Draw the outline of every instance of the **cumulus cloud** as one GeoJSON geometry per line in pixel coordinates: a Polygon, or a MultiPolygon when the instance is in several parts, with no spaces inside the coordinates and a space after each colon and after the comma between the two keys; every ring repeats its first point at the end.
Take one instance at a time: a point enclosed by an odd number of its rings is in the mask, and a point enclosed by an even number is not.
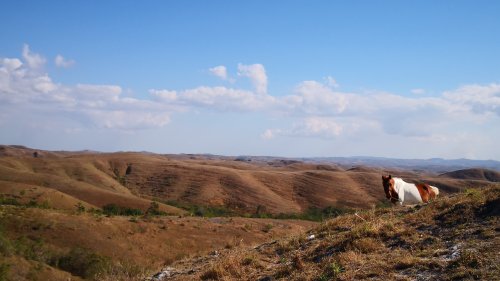
{"type": "Polygon", "coordinates": [[[246,90],[221,87],[199,87],[181,91],[155,90],[149,91],[158,101],[188,108],[203,108],[218,111],[247,112],[259,112],[285,118],[298,118],[304,121],[294,123],[291,128],[270,129],[261,135],[265,140],[280,136],[302,136],[331,138],[344,134],[354,135],[367,132],[422,139],[435,139],[453,125],[465,122],[484,122],[484,118],[477,113],[498,112],[498,85],[463,87],[436,97],[410,97],[384,92],[344,93],[317,81],[305,81],[300,83],[290,95],[275,97],[246,90]]]}
{"type": "Polygon", "coordinates": [[[221,65],[220,66],[216,66],[212,68],[209,69],[209,70],[213,75],[218,77],[224,80],[226,80],[228,79],[227,70],[225,66],[221,65]]]}
{"type": "Polygon", "coordinates": [[[177,91],[163,90],[150,89],[149,92],[152,97],[156,100],[162,102],[173,102],[177,100],[177,91]]]}
{"type": "Polygon", "coordinates": [[[295,94],[283,97],[283,101],[288,108],[294,112],[302,112],[307,114],[322,115],[329,115],[341,113],[345,110],[349,102],[346,94],[332,91],[333,90],[318,81],[304,81],[295,88],[295,94]]]}
{"type": "Polygon", "coordinates": [[[54,60],[55,64],[57,67],[68,68],[74,65],[75,63],[75,61],[73,60],[69,60],[64,58],[62,55],[58,54],[55,58],[54,60]]]}
{"type": "Polygon", "coordinates": [[[101,127],[109,129],[132,130],[138,130],[150,128],[160,127],[164,126],[170,122],[170,115],[167,113],[155,113],[139,111],[123,110],[89,110],[85,112],[93,121],[101,127]]]}
{"type": "Polygon", "coordinates": [[[448,91],[443,94],[444,98],[451,102],[461,106],[465,109],[473,112],[477,114],[481,114],[494,113],[500,116],[500,84],[493,83],[488,85],[466,85],[452,91],[448,91]]]}
{"type": "Polygon", "coordinates": [[[25,61],[29,66],[30,68],[34,69],[38,69],[42,67],[46,62],[46,59],[42,56],[38,54],[31,52],[30,48],[28,44],[24,44],[22,52],[22,55],[25,61]]]}
{"type": "Polygon", "coordinates": [[[287,129],[267,129],[261,136],[262,138],[267,139],[271,139],[277,136],[302,137],[313,137],[317,138],[330,139],[338,137],[342,133],[343,127],[332,118],[318,117],[308,117],[299,122],[294,123],[292,127],[287,129]]]}
{"type": "Polygon", "coordinates": [[[416,89],[412,89],[410,92],[413,94],[417,95],[421,95],[425,93],[426,91],[423,89],[419,88],[414,88],[416,89]]]}
{"type": "Polygon", "coordinates": [[[256,93],[261,94],[267,94],[267,88],[268,80],[264,66],[261,64],[254,64],[250,65],[238,64],[238,75],[244,77],[248,77],[251,81],[255,88],[256,93]]]}
{"type": "Polygon", "coordinates": [[[5,69],[5,71],[9,71],[10,72],[19,68],[24,64],[18,59],[16,58],[3,58],[2,61],[2,65],[5,69]]]}
{"type": "Polygon", "coordinates": [[[317,117],[308,117],[301,123],[296,124],[290,133],[293,135],[306,136],[316,136],[326,138],[332,138],[340,135],[342,131],[342,126],[338,124],[335,120],[331,118],[317,117]]]}
{"type": "MultiPolygon", "coordinates": [[[[22,108],[18,112],[25,111],[28,107],[30,112],[24,112],[25,115],[47,115],[47,111],[53,115],[59,112],[60,116],[71,116],[76,120],[90,120],[93,127],[112,128],[123,130],[130,129],[134,130],[144,128],[165,126],[170,120],[170,115],[161,104],[146,100],[140,100],[122,96],[122,87],[115,85],[103,85],[81,84],[71,86],[54,83],[49,75],[41,71],[45,60],[41,55],[31,52],[28,45],[24,45],[22,54],[23,61],[16,58],[0,58],[0,109],[16,112],[15,108],[22,108]]],[[[81,124],[85,126],[90,124],[81,124]]]]}
{"type": "Polygon", "coordinates": [[[336,79],[330,76],[327,76],[325,79],[326,83],[329,87],[336,88],[338,88],[340,86],[337,82],[336,79]]]}
{"type": "MultiPolygon", "coordinates": [[[[478,85],[467,85],[432,96],[416,94],[408,96],[376,91],[351,93],[340,91],[334,78],[328,77],[321,82],[311,80],[300,82],[288,95],[276,96],[267,93],[267,78],[264,66],[259,64],[247,65],[238,64],[238,76],[250,79],[254,89],[244,89],[219,86],[211,87],[201,86],[185,89],[149,89],[149,97],[143,98],[124,97],[124,90],[118,85],[99,85],[87,84],[65,85],[53,80],[49,74],[43,71],[44,57],[32,52],[27,44],[22,51],[22,58],[0,58],[0,123],[21,122],[12,116],[23,116],[24,120],[34,120],[38,117],[49,118],[64,118],[78,121],[83,127],[88,126],[121,130],[136,130],[161,127],[169,124],[173,115],[179,112],[216,112],[251,113],[279,120],[283,127],[266,129],[260,136],[264,139],[287,137],[318,138],[333,141],[342,139],[353,140],[376,138],[386,140],[392,139],[439,143],[455,141],[457,147],[478,135],[498,134],[497,125],[500,121],[500,84],[478,85]],[[466,136],[458,139],[458,132],[466,136]]],[[[211,69],[212,73],[221,78],[228,77],[226,67],[218,66],[211,69]]],[[[72,124],[71,131],[78,127],[72,124]]]]}
{"type": "Polygon", "coordinates": [[[274,97],[267,95],[259,95],[247,90],[229,88],[221,86],[215,87],[210,87],[203,86],[182,91],[158,90],[154,89],[150,90],[150,94],[157,100],[172,105],[176,105],[184,107],[197,108],[204,108],[213,110],[246,112],[251,111],[262,111],[271,110],[276,100],[274,97]]]}
{"type": "Polygon", "coordinates": [[[279,133],[279,130],[268,129],[263,133],[261,134],[261,138],[266,139],[266,140],[273,139],[275,137],[276,133],[279,133]]]}

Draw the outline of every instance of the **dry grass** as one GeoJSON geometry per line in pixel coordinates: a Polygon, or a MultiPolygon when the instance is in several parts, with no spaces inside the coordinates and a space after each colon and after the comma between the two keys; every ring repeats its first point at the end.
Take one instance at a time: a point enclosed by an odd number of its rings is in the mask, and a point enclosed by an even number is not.
{"type": "MultiPolygon", "coordinates": [[[[500,250],[499,227],[499,208],[497,204],[500,197],[500,184],[486,189],[473,189],[452,197],[443,197],[429,204],[410,208],[399,208],[376,210],[371,210],[343,216],[325,222],[311,232],[317,235],[315,239],[308,240],[306,234],[290,237],[253,249],[235,249],[235,253],[229,253],[220,257],[203,272],[205,280],[299,280],[498,280],[500,276],[500,258],[498,254],[500,250]]],[[[196,280],[199,275],[195,274],[179,276],[178,280],[196,280]]]]}
{"type": "MultiPolygon", "coordinates": [[[[173,202],[199,206],[222,207],[237,214],[256,214],[262,211],[273,214],[283,213],[287,214],[303,212],[310,207],[324,208],[329,206],[365,208],[377,205],[384,197],[380,183],[380,169],[354,169],[346,171],[334,166],[299,163],[291,165],[275,165],[266,162],[246,163],[229,158],[206,158],[192,159],[188,157],[133,153],[57,153],[40,151],[40,158],[32,158],[33,150],[2,146],[2,157],[0,154],[0,193],[19,197],[23,200],[37,199],[50,201],[51,207],[71,210],[78,201],[93,207],[99,207],[112,203],[145,211],[149,207],[150,199],[155,198],[163,202],[173,202]]],[[[471,181],[407,173],[409,178],[432,182],[450,191],[464,190],[471,181]]],[[[170,213],[181,214],[183,210],[161,203],[161,210],[170,213]]],[[[483,179],[474,183],[483,185],[488,182],[483,179]]]]}
{"type": "MultiPolygon", "coordinates": [[[[0,267],[2,263],[2,243],[7,241],[8,245],[14,245],[19,241],[23,241],[24,248],[15,251],[7,250],[12,256],[25,258],[30,262],[35,259],[45,266],[53,267],[52,257],[60,257],[70,250],[76,247],[84,248],[103,257],[109,257],[114,265],[106,268],[104,277],[99,275],[97,279],[102,279],[109,275],[115,276],[115,280],[133,280],[140,276],[187,256],[226,248],[233,249],[263,242],[271,237],[259,230],[272,221],[265,219],[230,218],[219,218],[209,219],[193,217],[158,217],[148,218],[108,217],[85,213],[79,214],[69,211],[11,206],[0,206],[0,226],[3,230],[5,240],[0,239],[0,267]],[[250,231],[241,229],[244,224],[253,226],[250,231]],[[218,229],[217,233],[211,230],[218,229]]],[[[273,235],[281,236],[302,232],[315,224],[311,222],[301,221],[281,221],[273,229],[273,235]]],[[[254,255],[241,256],[241,260],[248,259],[242,263],[252,267],[257,267],[258,260],[254,255]],[[250,263],[249,258],[254,259],[250,263]]],[[[10,263],[9,272],[17,272],[18,268],[17,263],[10,263]]],[[[60,264],[55,268],[64,268],[60,264]]],[[[221,269],[230,270],[229,266],[221,269]]],[[[37,266],[31,264],[29,268],[37,266]]]]}

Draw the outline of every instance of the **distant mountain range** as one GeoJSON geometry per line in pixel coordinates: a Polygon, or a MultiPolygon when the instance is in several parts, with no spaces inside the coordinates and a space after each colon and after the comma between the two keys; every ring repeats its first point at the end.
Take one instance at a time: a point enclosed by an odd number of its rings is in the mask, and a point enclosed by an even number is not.
{"type": "MultiPolygon", "coordinates": [[[[291,158],[264,156],[238,156],[234,160],[246,162],[279,162],[287,164],[297,163],[297,161],[318,164],[335,164],[345,169],[362,166],[390,169],[397,169],[410,170],[418,172],[430,172],[439,174],[462,169],[479,168],[490,169],[500,171],[500,161],[490,160],[452,159],[433,158],[429,159],[405,159],[378,157],[361,156],[345,157],[313,157],[291,158]]],[[[218,158],[218,156],[211,155],[203,155],[209,159],[218,158]]],[[[227,159],[228,157],[219,156],[227,159]]]]}
{"type": "Polygon", "coordinates": [[[460,159],[444,159],[440,158],[422,159],[398,159],[394,158],[372,157],[356,156],[358,157],[335,157],[313,158],[304,158],[310,161],[324,162],[329,163],[334,163],[345,166],[355,166],[359,165],[366,166],[370,166],[388,168],[398,168],[407,170],[422,171],[441,173],[462,169],[473,168],[485,168],[500,171],[500,162],[493,160],[482,160],[460,159]]]}

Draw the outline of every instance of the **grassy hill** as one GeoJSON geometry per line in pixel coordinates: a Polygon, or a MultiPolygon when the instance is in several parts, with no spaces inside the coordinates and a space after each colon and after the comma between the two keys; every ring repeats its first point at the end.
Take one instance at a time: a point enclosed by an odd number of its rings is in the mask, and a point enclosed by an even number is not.
{"type": "MultiPolygon", "coordinates": [[[[308,163],[287,160],[257,161],[243,161],[239,158],[196,155],[162,155],[147,153],[47,152],[16,146],[0,146],[0,192],[3,196],[23,202],[35,201],[55,208],[72,210],[78,202],[89,208],[101,208],[110,203],[146,211],[152,200],[158,201],[161,211],[172,214],[182,214],[192,206],[204,206],[222,208],[236,215],[254,214],[258,211],[271,214],[304,212],[311,208],[325,208],[330,206],[354,208],[370,208],[385,200],[380,181],[381,173],[391,173],[411,181],[424,181],[437,186],[445,193],[457,192],[471,186],[482,186],[490,183],[489,177],[461,178],[432,174],[358,166],[350,169],[344,169],[334,165],[308,163]],[[32,154],[37,151],[37,158],[32,154]]],[[[490,175],[489,170],[477,170],[481,174],[490,175]]]]}
{"type": "MultiPolygon", "coordinates": [[[[327,280],[338,278],[345,280],[372,279],[415,280],[415,265],[431,277],[435,275],[434,266],[443,272],[458,273],[448,268],[451,258],[441,259],[482,237],[495,250],[498,228],[488,224],[497,222],[498,211],[490,201],[498,197],[498,185],[491,171],[480,169],[443,175],[377,167],[343,167],[333,164],[311,163],[288,159],[229,157],[209,155],[163,155],[148,153],[122,152],[116,153],[43,151],[17,146],[0,146],[0,280],[138,280],[167,265],[174,269],[165,272],[183,280],[202,279],[237,280],[241,278],[251,280],[289,278],[300,280],[327,280]],[[467,195],[444,198],[418,209],[379,209],[387,203],[382,189],[380,175],[388,173],[402,177],[408,181],[422,181],[438,186],[444,196],[467,191],[467,195]],[[308,233],[317,223],[309,221],[284,220],[290,218],[317,220],[350,212],[308,233]],[[483,236],[467,235],[467,242],[452,243],[455,235],[472,228],[483,236]],[[415,255],[428,247],[436,251],[436,258],[415,255]],[[383,256],[403,259],[399,263],[383,256]],[[359,263],[347,263],[352,258],[359,263]],[[314,239],[306,238],[313,233],[314,239]],[[383,275],[387,271],[393,275],[383,275]]],[[[487,263],[481,260],[480,276],[490,277],[481,269],[487,263]]]]}
{"type": "Polygon", "coordinates": [[[439,175],[442,177],[446,177],[458,179],[466,179],[481,180],[485,180],[493,182],[500,182],[500,172],[495,171],[476,168],[472,169],[466,169],[458,170],[446,173],[439,175]]]}
{"type": "Polygon", "coordinates": [[[500,235],[500,185],[484,189],[468,189],[464,192],[454,196],[441,198],[429,204],[412,208],[403,207],[366,210],[355,214],[345,215],[327,221],[308,232],[273,241],[251,248],[242,248],[227,250],[216,256],[210,256],[204,259],[187,260],[175,263],[164,269],[162,280],[500,280],[500,235]]]}
{"type": "Polygon", "coordinates": [[[48,209],[37,206],[16,206],[4,204],[0,206],[0,280],[72,280],[87,279],[100,280],[107,278],[111,280],[138,280],[143,275],[153,272],[164,265],[185,257],[191,257],[219,249],[255,244],[291,233],[300,233],[312,227],[316,223],[305,221],[280,220],[245,218],[211,218],[168,216],[108,216],[98,213],[48,209]]]}

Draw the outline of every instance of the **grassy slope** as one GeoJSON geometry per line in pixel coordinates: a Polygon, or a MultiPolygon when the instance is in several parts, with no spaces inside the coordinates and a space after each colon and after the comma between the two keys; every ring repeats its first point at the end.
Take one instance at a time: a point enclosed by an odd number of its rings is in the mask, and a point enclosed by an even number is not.
{"type": "Polygon", "coordinates": [[[441,198],[427,205],[410,208],[401,208],[379,209],[360,212],[356,215],[345,215],[328,221],[310,232],[265,244],[257,248],[228,250],[217,257],[180,262],[172,265],[169,271],[173,276],[170,280],[348,280],[500,280],[500,235],[500,185],[485,189],[469,189],[465,192],[452,197],[441,198]],[[314,240],[306,237],[311,234],[315,234],[314,240]],[[195,269],[195,273],[189,273],[190,269],[195,269]]]}
{"type": "MultiPolygon", "coordinates": [[[[320,165],[297,162],[280,164],[263,162],[248,163],[225,158],[182,157],[142,153],[93,153],[49,152],[41,151],[38,158],[32,157],[33,149],[0,146],[0,193],[22,201],[36,200],[40,203],[46,202],[53,207],[73,210],[76,202],[83,202],[88,207],[99,207],[111,203],[144,210],[149,207],[151,199],[195,205],[222,206],[240,214],[253,213],[259,208],[271,213],[295,213],[302,212],[313,206],[323,208],[327,206],[369,208],[384,200],[380,179],[380,174],[390,172],[375,168],[358,167],[353,169],[345,170],[333,165],[320,165]],[[126,174],[128,165],[132,169],[126,174]]],[[[453,178],[399,171],[391,171],[397,175],[411,181],[423,180],[439,187],[443,193],[458,191],[472,185],[486,185],[488,181],[475,179],[459,180],[453,178]]],[[[161,210],[175,214],[181,214],[181,210],[167,204],[160,204],[161,210]]]]}
{"type": "MultiPolygon", "coordinates": [[[[84,213],[80,214],[58,210],[9,206],[0,206],[0,267],[5,264],[9,265],[8,280],[67,280],[69,269],[57,265],[67,255],[89,262],[92,254],[104,261],[99,265],[107,266],[118,273],[116,279],[124,279],[128,275],[136,276],[170,263],[183,257],[204,254],[217,249],[228,248],[238,245],[254,245],[276,237],[283,236],[289,233],[298,233],[310,228],[315,223],[304,221],[284,221],[261,219],[231,218],[167,217],[138,218],[126,217],[108,217],[84,213]],[[88,255],[68,254],[72,250],[81,249],[87,250],[88,255]],[[45,278],[50,272],[54,273],[51,278],[45,278]],[[36,273],[42,274],[35,278],[31,276],[36,273]]],[[[96,269],[89,264],[90,270],[86,277],[95,276],[90,271],[96,269]]]]}
{"type": "MultiPolygon", "coordinates": [[[[28,156],[22,157],[0,157],[0,193],[15,199],[21,202],[34,200],[40,203],[46,203],[51,207],[61,209],[74,210],[76,202],[82,202],[85,206],[98,208],[104,205],[112,203],[124,206],[146,210],[150,205],[151,201],[132,194],[130,190],[119,183],[114,172],[115,167],[120,173],[113,160],[104,155],[85,155],[71,156],[58,156],[43,158],[35,158],[28,156]]],[[[181,214],[185,212],[170,205],[160,204],[160,210],[173,214],[181,214]]]]}

